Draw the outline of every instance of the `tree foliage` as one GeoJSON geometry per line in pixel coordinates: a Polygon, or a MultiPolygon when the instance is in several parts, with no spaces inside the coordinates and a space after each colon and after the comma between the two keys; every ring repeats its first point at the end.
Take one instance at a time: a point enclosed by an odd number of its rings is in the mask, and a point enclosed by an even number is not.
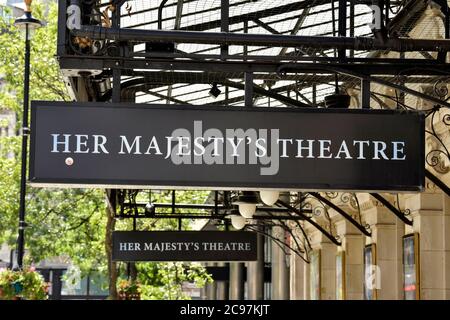
{"type": "MultiPolygon", "coordinates": [[[[104,260],[103,248],[104,204],[101,190],[75,189],[45,189],[28,187],[26,199],[26,220],[28,224],[26,231],[26,259],[30,263],[53,257],[62,257],[77,264],[85,271],[95,268],[101,268],[104,260]]],[[[55,1],[46,10],[44,5],[33,2],[33,15],[46,22],[46,26],[36,30],[31,42],[30,83],[30,100],[69,100],[68,94],[58,68],[58,63],[55,57],[57,28],[57,6],[55,1]]],[[[16,133],[20,132],[22,115],[24,60],[24,38],[20,31],[13,26],[13,21],[2,19],[0,23],[0,49],[0,74],[5,84],[0,93],[0,108],[14,111],[17,118],[16,133]]],[[[14,247],[17,237],[21,151],[21,137],[19,135],[10,137],[0,137],[0,211],[2,215],[0,222],[0,243],[5,242],[14,247]]],[[[9,125],[2,122],[3,126],[9,125]]]]}
{"type": "MultiPolygon", "coordinates": [[[[54,257],[63,258],[79,267],[84,274],[93,269],[107,272],[105,248],[105,228],[109,228],[106,217],[105,194],[103,190],[83,189],[61,189],[35,188],[27,187],[26,206],[26,219],[28,226],[26,230],[26,259],[27,263],[37,262],[54,257]]],[[[46,22],[46,26],[37,30],[31,42],[30,100],[70,100],[56,61],[57,25],[57,3],[53,2],[46,6],[36,1],[33,5],[33,15],[46,22]]],[[[24,39],[20,32],[12,25],[13,21],[0,18],[0,78],[6,83],[0,91],[0,109],[13,111],[17,117],[16,133],[20,132],[22,114],[24,55],[24,39]]],[[[18,225],[21,137],[17,136],[0,137],[0,243],[7,243],[14,248],[16,244],[18,225]]],[[[181,285],[183,281],[194,281],[200,286],[211,280],[203,268],[196,264],[164,263],[139,263],[137,267],[143,287],[143,297],[150,299],[176,299],[187,298],[181,294],[181,285]]],[[[145,219],[139,222],[139,230],[171,230],[178,228],[178,220],[167,220],[145,219]]],[[[179,202],[204,203],[208,193],[204,192],[187,191],[178,193],[179,202]]],[[[132,230],[131,221],[118,221],[117,230],[132,230]]],[[[167,191],[158,194],[156,201],[170,202],[170,195],[167,191]]],[[[183,222],[183,228],[188,228],[188,222],[183,222]]],[[[7,126],[7,123],[0,123],[0,126],[7,126]]],[[[121,268],[122,276],[126,268],[121,268]]]]}

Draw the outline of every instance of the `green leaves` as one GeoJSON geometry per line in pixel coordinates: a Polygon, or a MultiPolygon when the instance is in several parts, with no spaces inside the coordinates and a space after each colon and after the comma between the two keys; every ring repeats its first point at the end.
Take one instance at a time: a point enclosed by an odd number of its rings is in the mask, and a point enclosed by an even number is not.
{"type": "MultiPolygon", "coordinates": [[[[104,246],[105,210],[102,191],[85,189],[45,189],[28,187],[26,199],[26,220],[28,224],[26,231],[26,259],[30,262],[38,262],[46,258],[61,257],[78,265],[84,273],[93,268],[104,268],[105,261],[104,246]]],[[[44,5],[33,1],[33,15],[42,20],[47,22],[47,26],[37,29],[31,41],[30,100],[69,100],[68,94],[61,76],[56,58],[57,28],[57,2],[49,3],[48,13],[44,16],[44,5]]],[[[17,238],[18,222],[21,142],[21,136],[0,137],[0,243],[7,242],[14,247],[17,238]]],[[[24,59],[24,38],[12,24],[13,21],[5,21],[0,18],[0,68],[0,74],[6,84],[0,92],[0,108],[11,110],[16,114],[17,122],[15,130],[18,133],[21,126],[22,112],[24,59]]],[[[5,128],[8,123],[0,123],[5,128]]]]}
{"type": "MultiPolygon", "coordinates": [[[[28,187],[26,199],[26,221],[28,225],[25,234],[26,260],[28,264],[48,259],[56,258],[60,261],[76,264],[84,275],[93,269],[106,273],[107,267],[107,258],[105,252],[105,231],[107,227],[106,209],[103,190],[81,189],[48,189],[28,187]]],[[[44,15],[44,6],[35,1],[33,5],[33,15],[47,23],[45,27],[38,29],[31,41],[31,55],[30,100],[70,100],[55,57],[57,40],[57,3],[52,1],[49,5],[48,15],[44,15]]],[[[0,137],[0,244],[6,242],[15,248],[18,228],[19,192],[21,157],[21,136],[0,137]]],[[[6,84],[0,92],[0,109],[12,110],[16,115],[17,122],[14,131],[19,132],[22,116],[24,57],[24,39],[18,30],[12,25],[12,21],[7,21],[0,19],[0,75],[6,84]]],[[[137,263],[138,279],[142,285],[142,299],[182,299],[189,298],[180,290],[183,282],[195,282],[199,287],[212,280],[201,265],[177,263],[137,263]]],[[[178,219],[138,219],[138,230],[178,230],[178,219]]],[[[177,203],[205,203],[210,192],[193,191],[177,191],[177,203]]],[[[171,203],[171,192],[164,191],[153,194],[151,201],[171,203]]],[[[117,230],[132,230],[131,219],[117,222],[117,230]]],[[[181,209],[175,213],[206,213],[199,210],[181,209]]],[[[189,229],[191,221],[183,220],[182,229],[189,229]]],[[[9,124],[0,123],[4,128],[9,124]]],[[[171,213],[170,208],[164,212],[171,213]]],[[[145,201],[149,199],[139,199],[145,201]]]]}

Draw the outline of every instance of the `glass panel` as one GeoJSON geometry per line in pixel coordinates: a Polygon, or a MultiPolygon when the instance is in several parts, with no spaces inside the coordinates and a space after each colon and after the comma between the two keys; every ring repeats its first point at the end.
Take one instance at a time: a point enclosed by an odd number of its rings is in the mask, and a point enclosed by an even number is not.
{"type": "Polygon", "coordinates": [[[61,295],[87,295],[87,279],[86,277],[82,278],[78,276],[80,275],[76,273],[71,273],[66,275],[67,271],[63,271],[61,295]]]}
{"type": "Polygon", "coordinates": [[[108,285],[108,280],[106,276],[100,273],[95,272],[90,274],[89,281],[89,294],[90,296],[94,296],[99,295],[104,296],[109,294],[108,285]]]}

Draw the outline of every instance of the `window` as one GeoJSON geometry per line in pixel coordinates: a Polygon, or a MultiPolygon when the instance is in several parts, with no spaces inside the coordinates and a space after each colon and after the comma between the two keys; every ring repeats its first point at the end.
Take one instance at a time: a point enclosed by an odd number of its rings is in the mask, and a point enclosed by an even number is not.
{"type": "Polygon", "coordinates": [[[86,298],[105,297],[108,295],[108,281],[106,276],[98,272],[93,271],[88,275],[83,277],[79,277],[79,274],[73,274],[63,277],[62,287],[61,292],[62,299],[66,298],[70,299],[71,298],[82,299],[86,298]]]}
{"type": "Polygon", "coordinates": [[[376,300],[376,292],[378,276],[377,272],[376,259],[376,248],[375,244],[369,244],[364,249],[364,300],[376,300]]]}
{"type": "Polygon", "coordinates": [[[404,300],[417,300],[420,298],[419,293],[420,293],[419,280],[419,273],[418,244],[419,234],[411,234],[403,237],[403,262],[404,300]]]}

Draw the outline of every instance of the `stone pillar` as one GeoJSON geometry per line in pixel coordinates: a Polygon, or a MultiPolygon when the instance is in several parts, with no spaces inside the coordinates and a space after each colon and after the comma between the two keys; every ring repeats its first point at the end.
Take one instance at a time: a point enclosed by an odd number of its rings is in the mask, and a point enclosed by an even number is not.
{"type": "Polygon", "coordinates": [[[413,227],[406,230],[419,233],[419,255],[420,265],[419,269],[420,279],[420,299],[427,300],[434,299],[439,300],[448,298],[450,290],[449,275],[450,273],[448,263],[450,259],[449,251],[450,245],[449,225],[450,221],[450,200],[439,191],[434,191],[427,188],[427,192],[408,196],[405,201],[406,207],[410,209],[413,217],[413,227]]]}
{"type": "MultiPolygon", "coordinates": [[[[271,298],[274,300],[289,300],[289,269],[287,265],[286,255],[280,247],[275,241],[271,241],[272,245],[272,294],[271,298]]],[[[284,242],[284,229],[280,227],[274,226],[272,229],[272,236],[284,242]]]]}
{"type": "Polygon", "coordinates": [[[202,288],[201,287],[200,294],[200,299],[203,300],[207,300],[206,285],[202,288]]]}
{"type": "MultiPolygon", "coordinates": [[[[247,263],[247,295],[249,300],[264,300],[264,236],[261,234],[257,234],[257,246],[258,254],[257,261],[247,263]]],[[[257,226],[262,230],[263,226],[260,224],[257,226]]]]}
{"type": "MultiPolygon", "coordinates": [[[[211,283],[207,283],[205,286],[206,300],[216,300],[217,298],[217,283],[218,282],[214,281],[211,283]]],[[[211,262],[212,263],[207,263],[207,266],[213,266],[216,264],[211,262]]]]}
{"type": "MultiPolygon", "coordinates": [[[[229,298],[229,282],[227,281],[217,281],[217,300],[228,300],[229,298]]],[[[223,262],[220,262],[216,264],[220,267],[227,267],[227,263],[223,262]]]]}
{"type": "Polygon", "coordinates": [[[403,300],[403,237],[405,234],[405,230],[406,226],[403,222],[398,219],[396,221],[396,240],[399,245],[397,247],[397,254],[399,261],[397,265],[397,289],[398,287],[397,295],[399,300],[403,300]]]}
{"type": "MultiPolygon", "coordinates": [[[[296,253],[292,253],[290,257],[290,300],[306,300],[305,293],[305,280],[304,276],[305,272],[305,266],[307,263],[300,257],[296,253]]],[[[291,245],[293,247],[295,247],[295,244],[292,240],[291,245]]]]}
{"type": "Polygon", "coordinates": [[[444,236],[443,243],[444,241],[444,248],[445,252],[443,266],[444,264],[444,284],[445,288],[444,295],[443,299],[450,300],[450,197],[444,194],[444,214],[442,227],[444,236]]]}
{"type": "Polygon", "coordinates": [[[335,300],[336,296],[336,256],[337,250],[336,245],[332,243],[327,239],[323,239],[320,245],[320,249],[321,281],[321,300],[335,300]]]}
{"type": "MultiPolygon", "coordinates": [[[[399,268],[402,264],[402,257],[399,253],[403,242],[399,241],[396,222],[398,218],[384,206],[375,201],[371,200],[374,205],[370,206],[364,213],[365,221],[371,228],[372,236],[368,239],[367,244],[375,243],[376,253],[376,258],[375,263],[376,267],[375,282],[376,298],[379,300],[394,300],[403,299],[403,295],[399,286],[398,278],[401,277],[401,273],[398,273],[399,268]]],[[[382,196],[393,204],[395,199],[386,195],[382,196]]]]}
{"type": "Polygon", "coordinates": [[[304,265],[303,272],[303,285],[304,283],[303,290],[303,296],[305,300],[310,300],[310,265],[305,263],[304,265]]]}
{"type": "Polygon", "coordinates": [[[243,300],[244,298],[244,288],[245,284],[244,279],[244,263],[238,262],[233,262],[231,263],[230,264],[230,272],[229,295],[229,299],[232,300],[243,300]]]}
{"type": "MultiPolygon", "coordinates": [[[[310,240],[313,251],[319,251],[320,253],[319,263],[320,271],[319,269],[320,285],[320,300],[334,300],[336,296],[336,257],[337,249],[336,245],[329,241],[329,239],[317,230],[312,231],[310,240]]],[[[311,265],[308,269],[309,275],[309,281],[311,281],[311,265]]],[[[310,300],[312,298],[311,291],[316,289],[310,287],[309,296],[310,300]]],[[[311,282],[309,282],[309,283],[311,287],[311,282]]]]}
{"type": "Polygon", "coordinates": [[[341,220],[336,223],[336,230],[342,242],[341,249],[344,253],[344,271],[345,289],[344,298],[347,300],[362,300],[364,296],[364,288],[363,284],[364,278],[364,261],[363,257],[364,243],[364,238],[360,231],[358,230],[346,220],[341,220]]]}
{"type": "Polygon", "coordinates": [[[205,288],[206,292],[206,300],[215,300],[217,299],[216,288],[216,282],[212,282],[214,283],[210,283],[206,284],[205,288]]]}

